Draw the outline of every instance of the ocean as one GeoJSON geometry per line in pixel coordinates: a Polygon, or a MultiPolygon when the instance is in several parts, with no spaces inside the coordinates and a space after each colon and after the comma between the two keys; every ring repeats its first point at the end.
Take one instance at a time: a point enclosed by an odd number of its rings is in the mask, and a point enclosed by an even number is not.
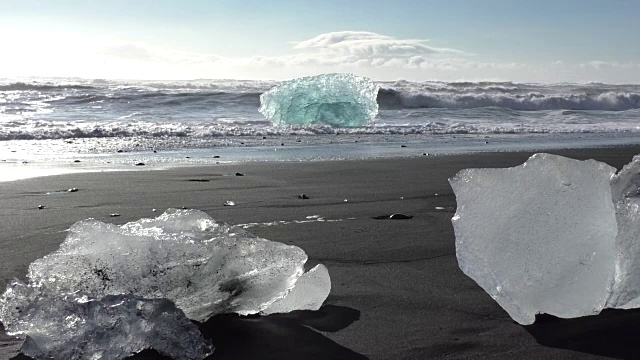
{"type": "Polygon", "coordinates": [[[303,127],[275,127],[259,113],[260,94],[277,85],[276,81],[220,80],[166,81],[121,81],[69,78],[29,78],[25,79],[0,79],[0,160],[0,181],[67,172],[156,169],[175,166],[200,165],[246,161],[304,161],[435,155],[487,151],[542,150],[552,148],[640,144],[640,84],[617,85],[597,83],[577,84],[540,84],[501,82],[414,82],[410,81],[378,82],[379,115],[367,127],[335,128],[325,124],[303,127]]]}

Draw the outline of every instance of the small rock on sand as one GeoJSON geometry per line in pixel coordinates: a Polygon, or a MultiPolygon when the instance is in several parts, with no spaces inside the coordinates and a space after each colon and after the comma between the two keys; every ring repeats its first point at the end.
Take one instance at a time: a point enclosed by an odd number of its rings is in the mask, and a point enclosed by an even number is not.
{"type": "Polygon", "coordinates": [[[373,219],[380,220],[397,220],[410,219],[414,217],[411,215],[407,215],[400,213],[393,213],[395,214],[387,215],[383,215],[372,217],[373,219]]]}
{"type": "Polygon", "coordinates": [[[43,205],[38,205],[37,209],[38,208],[40,210],[45,209],[45,206],[43,205]]]}
{"type": "Polygon", "coordinates": [[[302,195],[298,195],[298,199],[309,199],[309,197],[305,194],[300,194],[302,195]]]}
{"type": "Polygon", "coordinates": [[[389,217],[390,220],[397,220],[410,219],[414,217],[411,215],[407,215],[400,213],[393,213],[395,214],[391,214],[389,217]]]}

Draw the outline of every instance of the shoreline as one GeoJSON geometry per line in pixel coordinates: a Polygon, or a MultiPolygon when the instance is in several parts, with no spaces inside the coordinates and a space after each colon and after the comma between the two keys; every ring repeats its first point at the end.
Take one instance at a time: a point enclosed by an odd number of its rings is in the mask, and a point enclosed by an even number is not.
{"type": "MultiPolygon", "coordinates": [[[[456,201],[447,179],[462,169],[470,167],[508,167],[522,164],[533,152],[524,151],[404,158],[302,162],[239,163],[149,171],[86,173],[40,177],[0,183],[0,220],[4,226],[0,238],[0,285],[4,285],[14,277],[23,278],[30,262],[56,249],[65,236],[65,229],[77,221],[92,217],[100,221],[121,224],[144,217],[156,217],[169,207],[200,209],[218,220],[233,224],[242,224],[252,233],[271,240],[299,246],[309,255],[309,267],[321,262],[328,267],[332,282],[332,290],[322,311],[254,319],[226,316],[204,325],[210,333],[224,337],[215,326],[226,326],[243,340],[235,340],[236,349],[228,348],[212,358],[241,358],[251,355],[250,350],[267,358],[283,358],[283,353],[308,358],[397,359],[452,358],[471,359],[491,356],[500,359],[557,359],[621,357],[597,338],[614,326],[603,317],[592,317],[590,326],[559,319],[546,319],[542,324],[555,329],[570,328],[556,335],[560,340],[578,331],[580,343],[595,344],[591,347],[578,347],[575,336],[567,341],[539,340],[534,330],[516,324],[481,288],[459,270],[455,256],[454,237],[450,220],[456,209],[456,201]],[[307,334],[303,343],[292,343],[289,337],[302,331],[300,324],[318,329],[307,334]],[[378,220],[373,217],[401,212],[414,217],[406,220],[378,220]],[[339,329],[327,325],[328,318],[347,325],[339,329]],[[226,200],[234,201],[236,206],[223,206],[226,200]],[[271,341],[258,341],[259,336],[267,336],[271,341]],[[78,192],[66,193],[69,188],[78,188],[78,192]],[[310,198],[304,200],[297,197],[304,193],[310,198]]],[[[619,147],[563,149],[548,152],[583,160],[590,158],[605,162],[619,169],[640,152],[640,145],[619,147]]],[[[0,331],[0,359],[13,357],[20,346],[0,331]]]]}
{"type": "Polygon", "coordinates": [[[342,134],[338,136],[293,135],[285,137],[245,137],[199,140],[190,145],[177,138],[179,148],[165,148],[160,144],[167,139],[118,138],[114,139],[93,138],[68,140],[32,140],[0,141],[0,182],[21,180],[41,176],[95,172],[134,171],[152,171],[205,166],[234,165],[245,163],[285,163],[339,161],[358,161],[403,158],[419,158],[423,156],[448,156],[502,152],[539,152],[576,149],[640,146],[640,133],[550,133],[548,134],[412,134],[376,135],[342,134]]]}

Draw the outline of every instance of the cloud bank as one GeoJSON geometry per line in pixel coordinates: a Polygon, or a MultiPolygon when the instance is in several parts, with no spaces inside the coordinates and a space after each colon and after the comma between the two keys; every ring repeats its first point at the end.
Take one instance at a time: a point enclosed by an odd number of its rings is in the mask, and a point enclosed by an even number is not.
{"type": "Polygon", "coordinates": [[[465,69],[510,69],[521,68],[526,65],[512,62],[505,63],[479,62],[468,59],[465,52],[455,49],[430,46],[426,44],[428,40],[416,39],[400,39],[371,32],[359,31],[342,31],[322,34],[307,40],[295,42],[292,49],[295,53],[276,56],[255,56],[240,58],[232,58],[209,54],[189,53],[159,49],[140,42],[123,42],[109,44],[98,50],[99,54],[122,60],[151,61],[172,64],[225,67],[243,67],[247,69],[281,69],[285,70],[311,68],[325,68],[329,71],[348,70],[346,71],[381,69],[388,69],[454,71],[465,69]]]}
{"type": "Polygon", "coordinates": [[[173,79],[218,78],[284,79],[326,72],[350,72],[380,80],[410,79],[416,80],[498,80],[544,82],[583,82],[590,81],[613,82],[640,82],[640,63],[621,63],[613,61],[584,61],[580,63],[569,63],[561,59],[545,63],[524,63],[516,61],[489,61],[485,58],[460,49],[435,46],[427,39],[404,39],[366,31],[338,31],[318,35],[314,37],[292,43],[289,52],[275,56],[261,56],[231,57],[215,54],[182,51],[154,46],[145,42],[106,38],[94,39],[66,36],[48,40],[40,34],[29,40],[7,45],[19,49],[12,57],[0,57],[0,77],[25,76],[75,76],[93,78],[173,79]],[[42,55],[43,51],[48,54],[45,59],[42,55]]]}

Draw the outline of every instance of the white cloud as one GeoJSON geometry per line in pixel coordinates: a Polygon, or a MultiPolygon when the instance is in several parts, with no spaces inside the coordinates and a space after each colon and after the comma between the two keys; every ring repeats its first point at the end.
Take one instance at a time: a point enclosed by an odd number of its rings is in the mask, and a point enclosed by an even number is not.
{"type": "Polygon", "coordinates": [[[582,68],[590,68],[598,70],[611,69],[629,69],[640,68],[640,63],[621,63],[613,61],[605,61],[595,60],[597,61],[592,61],[578,65],[582,68]]]}
{"type": "Polygon", "coordinates": [[[211,54],[194,53],[164,49],[152,46],[143,42],[123,41],[109,41],[98,45],[94,52],[99,55],[128,60],[159,62],[174,64],[191,64],[208,63],[228,60],[230,59],[211,54]]]}
{"type": "Polygon", "coordinates": [[[294,48],[298,50],[308,51],[312,50],[324,53],[347,55],[354,55],[359,57],[374,56],[410,56],[423,54],[463,54],[463,52],[454,49],[433,47],[425,44],[428,40],[410,39],[400,39],[371,32],[359,31],[341,31],[322,34],[310,39],[296,43],[294,48]]]}

